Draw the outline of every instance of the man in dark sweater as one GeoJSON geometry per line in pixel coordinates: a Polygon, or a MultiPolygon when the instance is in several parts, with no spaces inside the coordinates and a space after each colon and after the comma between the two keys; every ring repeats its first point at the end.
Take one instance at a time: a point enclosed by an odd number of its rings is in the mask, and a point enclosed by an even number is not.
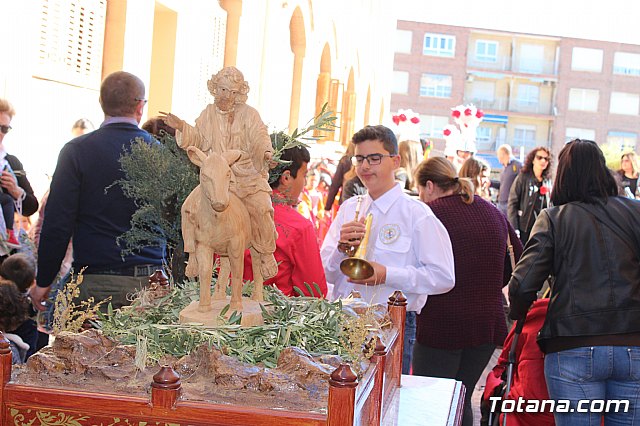
{"type": "Polygon", "coordinates": [[[146,247],[133,254],[123,256],[116,239],[131,228],[130,221],[137,208],[133,200],[126,197],[119,186],[110,187],[115,181],[124,177],[119,161],[120,156],[138,138],[153,144],[151,135],[138,127],[146,104],[144,83],[137,77],[127,72],[118,71],[111,74],[104,79],[100,91],[100,103],[105,115],[105,120],[99,129],[71,140],[61,150],[52,182],[40,239],[38,258],[37,286],[31,290],[32,302],[37,309],[43,310],[42,301],[46,298],[59,270],[71,237],[73,244],[74,268],[77,273],[85,266],[80,298],[85,300],[92,296],[96,302],[111,296],[114,309],[128,304],[127,295],[143,287],[147,282],[147,277],[162,265],[163,247],[146,247]]]}
{"type": "Polygon", "coordinates": [[[513,157],[511,146],[507,144],[503,144],[497,150],[497,158],[504,167],[500,174],[499,192],[498,199],[498,209],[507,217],[507,208],[510,189],[516,177],[519,173],[522,167],[522,163],[521,163],[513,157]]]}

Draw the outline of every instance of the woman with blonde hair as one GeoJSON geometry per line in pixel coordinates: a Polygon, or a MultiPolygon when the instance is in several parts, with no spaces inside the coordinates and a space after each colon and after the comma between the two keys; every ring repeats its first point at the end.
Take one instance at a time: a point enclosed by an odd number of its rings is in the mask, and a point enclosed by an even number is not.
{"type": "Polygon", "coordinates": [[[443,157],[429,158],[420,164],[416,172],[416,179],[421,200],[426,203],[448,231],[452,246],[455,264],[455,287],[448,293],[429,297],[417,319],[417,334],[413,354],[413,373],[417,375],[450,378],[462,381],[466,389],[463,425],[473,425],[471,397],[476,384],[497,346],[502,344],[507,334],[507,330],[503,307],[502,288],[510,278],[511,266],[507,256],[507,240],[511,239],[517,260],[522,252],[522,246],[514,230],[500,211],[482,198],[474,196],[474,188],[470,179],[458,177],[453,165],[443,157]]]}
{"type": "Polygon", "coordinates": [[[471,156],[462,166],[459,173],[460,177],[470,178],[475,188],[474,194],[480,196],[489,202],[491,198],[490,189],[490,182],[489,178],[490,168],[488,164],[482,160],[472,157],[471,156]]]}
{"type": "Polygon", "coordinates": [[[413,174],[423,158],[423,151],[421,143],[413,140],[406,140],[399,142],[398,151],[400,158],[400,167],[395,174],[396,180],[402,183],[405,190],[412,191],[416,191],[417,187],[414,179],[413,174]]]}
{"type": "Polygon", "coordinates": [[[632,198],[640,199],[640,189],[638,183],[640,180],[639,173],[640,169],[638,165],[637,157],[634,152],[629,152],[621,155],[621,169],[617,172],[622,190],[622,195],[632,198]]]}

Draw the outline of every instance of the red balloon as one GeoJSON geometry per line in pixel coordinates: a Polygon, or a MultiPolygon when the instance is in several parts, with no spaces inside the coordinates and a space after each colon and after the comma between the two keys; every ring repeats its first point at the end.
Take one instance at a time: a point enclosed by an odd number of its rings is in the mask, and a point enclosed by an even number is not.
{"type": "Polygon", "coordinates": [[[453,110],[452,112],[452,116],[456,118],[459,118],[461,114],[459,110],[453,110]]]}
{"type": "Polygon", "coordinates": [[[399,125],[400,119],[401,118],[397,115],[393,115],[392,117],[392,121],[397,125],[399,125]]]}
{"type": "Polygon", "coordinates": [[[451,134],[451,130],[447,129],[446,128],[443,132],[444,136],[450,136],[451,134]]]}
{"type": "Polygon", "coordinates": [[[405,120],[406,122],[407,118],[405,114],[400,114],[399,117],[400,121],[404,122],[405,120]]]}
{"type": "Polygon", "coordinates": [[[409,120],[414,124],[418,124],[420,121],[421,120],[417,117],[413,117],[409,120]]]}
{"type": "Polygon", "coordinates": [[[467,108],[464,112],[465,116],[470,116],[472,113],[471,109],[467,108]]]}

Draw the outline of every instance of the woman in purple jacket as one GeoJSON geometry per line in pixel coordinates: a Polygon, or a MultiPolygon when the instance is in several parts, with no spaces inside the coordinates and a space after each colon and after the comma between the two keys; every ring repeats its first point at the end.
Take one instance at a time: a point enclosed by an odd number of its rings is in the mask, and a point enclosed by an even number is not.
{"type": "Polygon", "coordinates": [[[470,179],[458,177],[452,164],[443,157],[426,159],[418,168],[416,175],[420,197],[432,210],[448,231],[452,246],[455,264],[455,287],[448,293],[429,297],[417,320],[417,339],[413,353],[413,374],[426,376],[450,378],[462,381],[466,388],[463,425],[473,425],[471,398],[474,387],[497,346],[502,344],[507,334],[501,288],[508,283],[511,272],[510,260],[507,254],[507,236],[509,235],[517,260],[522,252],[522,246],[514,230],[503,215],[495,206],[479,197],[474,197],[474,188],[470,179]]]}

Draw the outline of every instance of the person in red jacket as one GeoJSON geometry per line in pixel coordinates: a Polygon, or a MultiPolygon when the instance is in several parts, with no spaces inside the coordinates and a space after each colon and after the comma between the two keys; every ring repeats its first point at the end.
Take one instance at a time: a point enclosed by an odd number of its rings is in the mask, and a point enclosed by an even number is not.
{"type": "MultiPolygon", "coordinates": [[[[278,235],[274,255],[278,265],[278,271],[275,277],[265,281],[265,285],[275,284],[286,296],[295,296],[299,295],[294,286],[308,296],[327,297],[327,285],[323,267],[321,260],[314,226],[311,221],[303,217],[296,209],[300,194],[305,184],[308,164],[310,160],[310,153],[303,145],[285,150],[280,159],[291,162],[283,166],[271,170],[269,182],[273,190],[272,199],[274,210],[274,221],[278,235]],[[305,283],[312,289],[310,293],[305,283]]],[[[247,249],[245,257],[244,280],[253,280],[250,254],[247,249]]]]}
{"type": "MultiPolygon", "coordinates": [[[[548,400],[549,396],[544,375],[544,356],[537,343],[536,338],[544,322],[548,306],[549,298],[536,300],[527,314],[525,322],[516,347],[516,359],[510,392],[504,398],[516,401],[520,398],[527,400],[548,400]]],[[[508,358],[514,336],[515,326],[509,333],[506,339],[497,364],[487,376],[484,394],[482,399],[483,413],[483,420],[493,405],[489,397],[498,396],[494,390],[503,383],[503,374],[507,368],[508,358]]],[[[555,424],[553,414],[549,412],[513,412],[507,413],[507,426],[550,426],[555,424]]],[[[503,419],[503,414],[499,417],[501,426],[503,419]]]]}

